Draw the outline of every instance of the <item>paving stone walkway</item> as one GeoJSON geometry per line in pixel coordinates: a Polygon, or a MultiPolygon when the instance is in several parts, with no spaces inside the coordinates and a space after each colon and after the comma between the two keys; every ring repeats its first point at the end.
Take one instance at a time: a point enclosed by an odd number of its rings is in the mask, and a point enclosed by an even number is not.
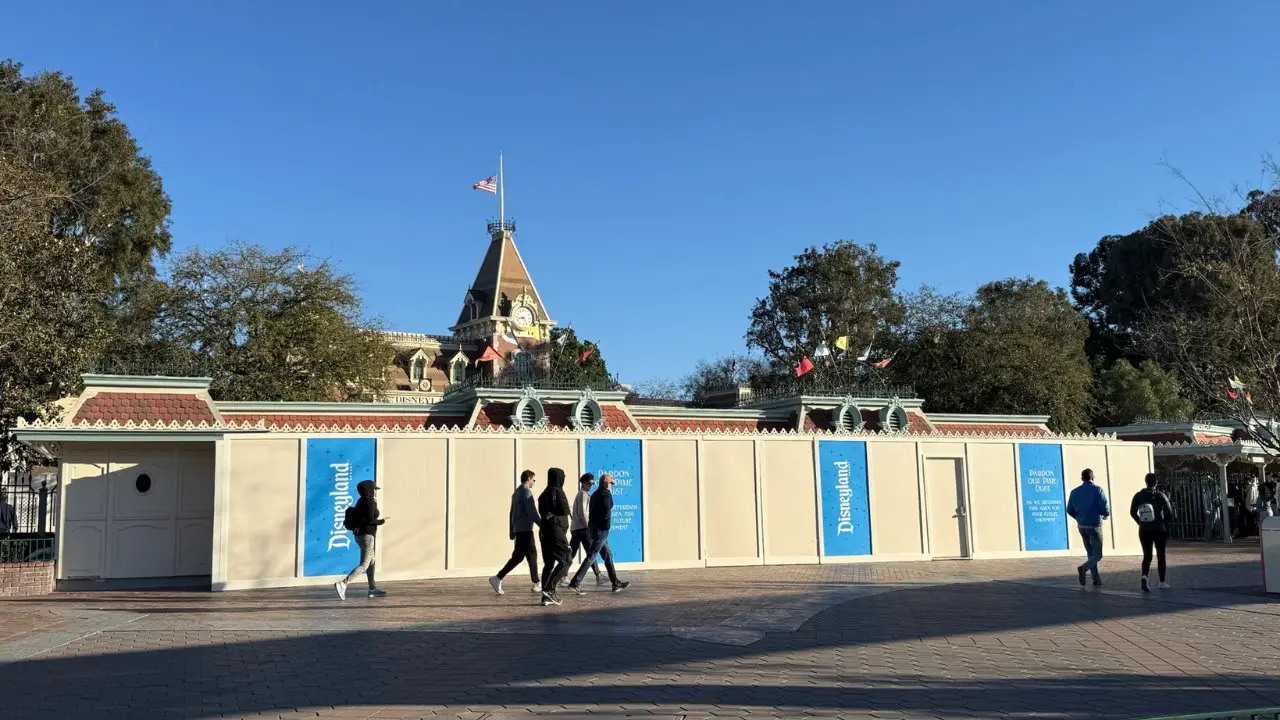
{"type": "Polygon", "coordinates": [[[6,718],[136,718],[282,717],[411,718],[440,716],[498,720],[539,715],[610,717],[1016,717],[1125,718],[1280,705],[1280,597],[1262,594],[1257,545],[1177,546],[1171,570],[1175,590],[1138,593],[1136,558],[1106,558],[1104,588],[1078,587],[1073,559],[726,568],[634,573],[632,589],[616,594],[594,587],[559,608],[541,608],[527,586],[509,579],[506,596],[494,596],[482,579],[389,583],[390,598],[338,601],[322,588],[211,594],[193,591],[66,593],[43,598],[0,600],[0,713],[6,718]]]}

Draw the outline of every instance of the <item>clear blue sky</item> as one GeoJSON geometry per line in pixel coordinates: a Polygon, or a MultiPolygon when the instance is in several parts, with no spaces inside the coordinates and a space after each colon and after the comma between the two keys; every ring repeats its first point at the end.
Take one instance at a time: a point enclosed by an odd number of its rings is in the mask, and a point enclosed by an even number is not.
{"type": "Polygon", "coordinates": [[[1157,164],[1165,157],[1211,194],[1258,181],[1260,155],[1277,150],[1280,3],[1100,2],[756,2],[536,3],[131,2],[13,3],[0,30],[0,51],[36,69],[67,70],[83,88],[103,87],[155,163],[172,198],[176,247],[215,247],[230,239],[306,246],[357,277],[370,310],[394,329],[446,333],[482,256],[495,203],[470,185],[495,171],[498,150],[506,151],[508,214],[519,222],[518,242],[552,316],[598,342],[625,382],[684,375],[696,361],[741,349],[751,304],[766,290],[766,269],[783,267],[801,248],[842,238],[875,244],[902,264],[902,287],[928,283],[952,292],[1011,275],[1031,275],[1065,285],[1070,259],[1106,234],[1136,229],[1165,203],[1188,208],[1190,193],[1157,164]]]}

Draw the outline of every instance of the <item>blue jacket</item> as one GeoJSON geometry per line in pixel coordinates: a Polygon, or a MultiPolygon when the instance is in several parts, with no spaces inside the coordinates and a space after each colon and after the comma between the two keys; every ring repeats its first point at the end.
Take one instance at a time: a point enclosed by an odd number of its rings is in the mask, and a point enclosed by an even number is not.
{"type": "Polygon", "coordinates": [[[1099,527],[1102,521],[1110,516],[1110,507],[1105,493],[1096,483],[1084,482],[1071,491],[1067,505],[1067,514],[1076,520],[1079,527],[1099,527]]]}

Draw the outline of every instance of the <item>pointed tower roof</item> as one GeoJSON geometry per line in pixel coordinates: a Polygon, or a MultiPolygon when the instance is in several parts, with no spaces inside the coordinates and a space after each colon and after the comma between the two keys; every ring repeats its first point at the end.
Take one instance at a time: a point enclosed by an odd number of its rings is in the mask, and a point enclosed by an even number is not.
{"type": "Polygon", "coordinates": [[[521,295],[526,295],[533,300],[543,317],[549,317],[514,241],[514,224],[510,222],[489,224],[491,240],[474,281],[469,289],[455,327],[474,321],[500,315],[500,301],[504,295],[512,302],[521,295]],[[475,304],[474,317],[468,306],[471,302],[475,304]]]}

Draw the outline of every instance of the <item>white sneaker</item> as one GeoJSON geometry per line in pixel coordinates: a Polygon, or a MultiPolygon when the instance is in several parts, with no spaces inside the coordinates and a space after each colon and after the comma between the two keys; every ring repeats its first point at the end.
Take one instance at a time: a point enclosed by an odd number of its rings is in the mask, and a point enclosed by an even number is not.
{"type": "Polygon", "coordinates": [[[1165,582],[1160,582],[1158,586],[1161,589],[1170,589],[1170,587],[1169,583],[1165,582]]]}
{"type": "Polygon", "coordinates": [[[501,579],[496,576],[488,578],[488,583],[497,595],[503,595],[502,583],[501,579]]]}
{"type": "Polygon", "coordinates": [[[542,591],[542,587],[540,583],[533,583],[531,588],[531,592],[535,593],[539,593],[542,591]]]}
{"type": "Polygon", "coordinates": [[[346,595],[347,583],[344,581],[338,581],[334,586],[337,594],[340,600],[346,600],[346,595]]]}

